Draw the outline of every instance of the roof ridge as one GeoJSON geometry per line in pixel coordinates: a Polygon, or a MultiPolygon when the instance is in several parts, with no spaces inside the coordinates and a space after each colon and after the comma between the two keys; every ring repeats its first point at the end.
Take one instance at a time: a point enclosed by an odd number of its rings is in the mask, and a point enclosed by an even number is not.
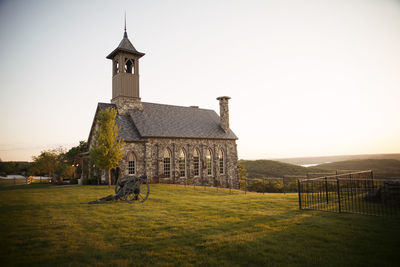
{"type": "Polygon", "coordinates": [[[215,111],[212,109],[202,108],[198,107],[194,108],[196,107],[186,106],[182,106],[170,104],[153,103],[151,102],[142,102],[142,104],[151,104],[156,105],[167,106],[183,108],[193,109],[202,110],[215,111]]]}

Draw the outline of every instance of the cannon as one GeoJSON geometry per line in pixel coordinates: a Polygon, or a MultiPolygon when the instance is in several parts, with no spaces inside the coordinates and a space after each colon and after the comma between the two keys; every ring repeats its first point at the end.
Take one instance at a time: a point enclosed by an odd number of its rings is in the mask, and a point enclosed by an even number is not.
{"type": "Polygon", "coordinates": [[[129,203],[142,203],[147,200],[150,192],[149,184],[147,180],[147,176],[141,176],[139,177],[126,177],[118,180],[115,187],[115,194],[104,197],[95,201],[89,202],[89,204],[98,204],[107,202],[120,199],[119,200],[127,201],[129,203]]]}

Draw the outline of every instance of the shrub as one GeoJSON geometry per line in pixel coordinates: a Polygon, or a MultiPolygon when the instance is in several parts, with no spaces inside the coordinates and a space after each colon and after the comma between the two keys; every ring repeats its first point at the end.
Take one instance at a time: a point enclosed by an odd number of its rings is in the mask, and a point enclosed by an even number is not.
{"type": "Polygon", "coordinates": [[[284,185],[282,180],[278,180],[266,179],[265,180],[261,179],[250,179],[248,180],[247,189],[248,191],[257,192],[279,193],[285,192],[284,191],[284,185]]]}
{"type": "Polygon", "coordinates": [[[293,180],[289,182],[290,183],[285,184],[285,192],[296,192],[298,191],[298,187],[297,180],[293,180]]]}

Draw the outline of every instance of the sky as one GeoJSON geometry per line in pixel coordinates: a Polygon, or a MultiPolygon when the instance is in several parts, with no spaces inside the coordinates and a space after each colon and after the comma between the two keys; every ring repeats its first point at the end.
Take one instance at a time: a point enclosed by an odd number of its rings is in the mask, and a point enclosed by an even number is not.
{"type": "Polygon", "coordinates": [[[68,149],[87,139],[96,107],[98,102],[111,102],[111,61],[104,58],[117,47],[123,36],[124,16],[126,11],[128,36],[137,50],[147,54],[140,61],[140,94],[142,101],[185,106],[194,105],[219,112],[218,96],[230,96],[230,126],[237,136],[239,159],[263,159],[316,156],[385,153],[400,153],[400,0],[314,0],[190,1],[81,1],[27,0],[8,1],[0,0],[0,158],[4,161],[29,161],[43,150],[62,146],[68,149]]]}

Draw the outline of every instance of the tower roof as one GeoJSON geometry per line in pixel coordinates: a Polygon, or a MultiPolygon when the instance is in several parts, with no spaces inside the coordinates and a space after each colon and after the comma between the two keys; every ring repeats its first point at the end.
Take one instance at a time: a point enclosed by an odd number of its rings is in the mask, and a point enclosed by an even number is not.
{"type": "Polygon", "coordinates": [[[112,51],[106,58],[108,59],[112,59],[115,55],[117,53],[121,51],[122,52],[124,52],[136,55],[140,57],[144,56],[146,54],[137,51],[128,38],[126,30],[126,27],[125,29],[123,38],[117,48],[112,51]]]}

